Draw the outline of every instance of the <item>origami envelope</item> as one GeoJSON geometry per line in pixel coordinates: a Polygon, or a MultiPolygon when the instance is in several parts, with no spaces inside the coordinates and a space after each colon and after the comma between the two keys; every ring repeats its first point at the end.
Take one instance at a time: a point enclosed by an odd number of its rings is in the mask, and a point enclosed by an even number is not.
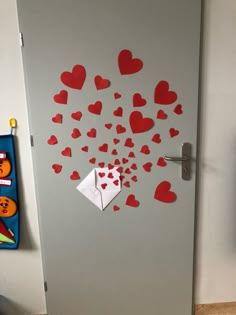
{"type": "Polygon", "coordinates": [[[111,170],[107,168],[94,168],[76,188],[80,192],[93,203],[101,210],[104,210],[111,201],[118,195],[121,190],[120,171],[119,173],[118,168],[114,168],[111,170]]]}

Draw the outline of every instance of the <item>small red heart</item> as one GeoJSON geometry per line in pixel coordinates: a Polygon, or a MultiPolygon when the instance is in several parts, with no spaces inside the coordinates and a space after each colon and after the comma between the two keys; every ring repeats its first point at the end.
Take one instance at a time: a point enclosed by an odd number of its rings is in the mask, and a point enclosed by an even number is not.
{"type": "Polygon", "coordinates": [[[167,164],[164,158],[162,157],[160,157],[157,162],[157,165],[163,167],[165,167],[167,164]]]}
{"type": "Polygon", "coordinates": [[[136,107],[145,106],[147,102],[146,101],[144,98],[142,98],[141,94],[137,93],[136,92],[133,96],[133,106],[136,107]]]}
{"type": "Polygon", "coordinates": [[[163,80],[164,81],[160,81],[156,86],[154,94],[154,102],[158,104],[165,105],[169,105],[173,103],[177,100],[177,95],[175,92],[171,91],[169,91],[169,84],[168,82],[163,80]]]}
{"type": "Polygon", "coordinates": [[[170,191],[171,185],[168,181],[164,181],[157,185],[154,196],[155,199],[161,201],[161,202],[170,203],[175,202],[177,198],[176,194],[174,192],[170,191]]]}
{"type": "Polygon", "coordinates": [[[120,94],[117,92],[114,93],[114,98],[117,99],[121,98],[121,94],[120,94]]]}
{"type": "Polygon", "coordinates": [[[107,79],[101,77],[103,76],[98,75],[96,76],[95,76],[94,80],[97,91],[98,90],[104,89],[109,87],[110,85],[110,81],[107,79]]]}
{"type": "Polygon", "coordinates": [[[115,170],[119,173],[123,172],[122,171],[122,167],[119,167],[115,170]]]}
{"type": "Polygon", "coordinates": [[[178,135],[179,134],[179,130],[178,130],[174,128],[170,128],[169,133],[170,133],[170,137],[174,137],[178,135]]]}
{"type": "Polygon", "coordinates": [[[72,152],[70,147],[66,147],[62,152],[61,150],[61,153],[63,156],[70,157],[72,156],[72,152]]]}
{"type": "Polygon", "coordinates": [[[123,187],[124,186],[128,188],[130,188],[130,183],[131,182],[127,181],[123,183],[123,187]]]}
{"type": "Polygon", "coordinates": [[[70,179],[73,180],[79,180],[80,178],[80,176],[78,172],[76,171],[72,171],[74,172],[70,175],[70,179]]]}
{"type": "Polygon", "coordinates": [[[110,170],[114,168],[114,164],[113,166],[110,162],[108,165],[108,169],[110,170]]]}
{"type": "Polygon", "coordinates": [[[152,164],[151,162],[148,162],[144,164],[143,167],[146,172],[151,172],[152,164]]]}
{"type": "Polygon", "coordinates": [[[119,124],[116,126],[116,130],[117,134],[120,134],[126,132],[126,128],[119,124]]]}
{"type": "Polygon", "coordinates": [[[128,167],[125,171],[126,174],[131,174],[131,172],[129,168],[128,167]]]}
{"type": "Polygon", "coordinates": [[[137,170],[137,166],[136,163],[133,163],[130,167],[131,169],[136,170],[137,170]]]}
{"type": "Polygon", "coordinates": [[[113,208],[114,211],[119,211],[121,209],[116,205],[114,205],[113,208]]]}
{"type": "Polygon", "coordinates": [[[71,137],[75,139],[81,136],[80,130],[78,128],[74,128],[72,132],[71,137]]]}
{"type": "Polygon", "coordinates": [[[104,168],[105,164],[104,162],[99,162],[98,165],[100,168],[104,168]]]}
{"type": "Polygon", "coordinates": [[[58,141],[56,137],[57,136],[51,135],[47,142],[49,145],[54,145],[58,143],[58,141]]]}
{"type": "Polygon", "coordinates": [[[52,167],[55,173],[58,174],[60,173],[62,169],[62,165],[58,164],[53,164],[52,167]]]}
{"type": "Polygon", "coordinates": [[[147,155],[150,154],[150,150],[148,146],[149,145],[143,145],[140,151],[142,153],[147,155]]]}
{"type": "Polygon", "coordinates": [[[105,127],[108,129],[111,129],[112,125],[111,123],[107,123],[106,125],[105,123],[105,127]]]}
{"type": "Polygon", "coordinates": [[[71,116],[72,118],[78,121],[80,121],[80,120],[82,117],[82,112],[78,111],[71,114],[71,116]]]}
{"type": "Polygon", "coordinates": [[[182,106],[181,104],[178,104],[174,109],[173,111],[178,115],[184,114],[183,113],[182,106]]]}
{"type": "Polygon", "coordinates": [[[126,201],[126,205],[133,207],[138,207],[139,205],[139,201],[135,199],[135,195],[132,194],[128,196],[126,201]]]}
{"type": "Polygon", "coordinates": [[[134,152],[130,152],[128,156],[128,157],[133,158],[135,158],[135,156],[134,152]]]}
{"type": "Polygon", "coordinates": [[[134,147],[134,143],[133,143],[131,138],[127,138],[124,144],[124,146],[132,148],[130,147],[134,147]]]}
{"type": "Polygon", "coordinates": [[[85,68],[81,65],[75,65],[72,70],[72,72],[63,72],[61,75],[61,81],[67,86],[74,89],[82,89],[84,83],[86,78],[86,72],[85,68]]]}
{"type": "Polygon", "coordinates": [[[62,117],[64,117],[62,115],[58,113],[59,114],[57,114],[53,117],[52,118],[52,122],[56,123],[60,123],[61,125],[62,121],[62,117]]]}
{"type": "Polygon", "coordinates": [[[88,146],[85,146],[80,149],[83,150],[81,151],[88,152],[88,146]]]}
{"type": "Polygon", "coordinates": [[[115,159],[114,164],[116,165],[120,165],[120,163],[119,159],[115,159]]]}
{"type": "Polygon", "coordinates": [[[160,134],[155,134],[152,139],[153,142],[157,143],[161,143],[161,141],[160,134]]]}
{"type": "Polygon", "coordinates": [[[92,158],[88,161],[92,164],[95,164],[96,162],[96,158],[94,157],[95,158],[92,158]]]}
{"type": "Polygon", "coordinates": [[[66,90],[62,90],[58,93],[60,94],[55,94],[54,96],[54,100],[56,103],[63,104],[67,104],[68,96],[68,92],[66,90]]]}
{"type": "Polygon", "coordinates": [[[143,62],[140,59],[136,58],[132,58],[132,54],[131,51],[127,50],[122,50],[119,54],[118,58],[118,62],[120,73],[123,75],[127,75],[136,73],[141,70],[143,66],[143,62]]]}
{"type": "Polygon", "coordinates": [[[108,144],[104,143],[104,144],[98,147],[98,150],[102,152],[107,152],[108,150],[108,144]]]}
{"type": "Polygon", "coordinates": [[[114,177],[112,173],[110,173],[112,172],[108,173],[107,177],[111,179],[115,178],[114,177]]]}
{"type": "Polygon", "coordinates": [[[102,185],[101,183],[101,187],[104,191],[106,189],[107,185],[107,183],[103,183],[102,185]]]}
{"type": "Polygon", "coordinates": [[[88,107],[88,111],[91,113],[98,115],[100,115],[102,110],[102,103],[101,101],[97,101],[93,104],[90,104],[88,107]]]}
{"type": "Polygon", "coordinates": [[[168,115],[162,110],[159,110],[157,113],[157,119],[159,119],[163,120],[167,119],[168,115]]]}
{"type": "Polygon", "coordinates": [[[124,175],[120,175],[120,179],[122,182],[125,178],[125,176],[124,175]]]}
{"type": "Polygon", "coordinates": [[[150,118],[143,118],[142,113],[138,111],[133,111],[130,115],[129,120],[131,129],[133,133],[140,133],[148,131],[153,127],[154,123],[152,119],[150,118]]]}
{"type": "Polygon", "coordinates": [[[87,132],[87,136],[92,138],[96,138],[96,129],[95,128],[91,128],[90,131],[87,132]]]}
{"type": "Polygon", "coordinates": [[[115,138],[114,137],[113,142],[115,144],[117,144],[121,141],[119,139],[115,138]]]}
{"type": "Polygon", "coordinates": [[[124,164],[128,163],[128,159],[124,158],[122,158],[122,163],[124,164]]]}
{"type": "Polygon", "coordinates": [[[116,149],[113,149],[111,153],[113,155],[117,155],[118,153],[116,149]]]}
{"type": "Polygon", "coordinates": [[[117,109],[113,111],[113,115],[115,116],[122,117],[123,115],[123,111],[122,107],[118,107],[117,109]]]}
{"type": "Polygon", "coordinates": [[[115,180],[114,182],[113,180],[114,185],[118,186],[119,184],[119,180],[115,180]]]}
{"type": "Polygon", "coordinates": [[[99,177],[103,178],[105,175],[105,173],[104,172],[100,172],[98,173],[99,177]]]}
{"type": "Polygon", "coordinates": [[[134,176],[132,176],[131,179],[132,181],[137,182],[138,180],[136,175],[134,176]]]}

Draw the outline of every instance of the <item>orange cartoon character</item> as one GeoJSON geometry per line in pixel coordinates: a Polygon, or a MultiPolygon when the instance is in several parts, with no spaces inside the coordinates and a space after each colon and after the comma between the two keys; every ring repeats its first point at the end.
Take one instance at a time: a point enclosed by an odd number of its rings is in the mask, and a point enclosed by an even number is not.
{"type": "Polygon", "coordinates": [[[4,196],[0,196],[0,217],[9,217],[13,216],[16,212],[17,210],[17,206],[15,202],[15,201],[8,197],[4,196]]]}
{"type": "Polygon", "coordinates": [[[4,158],[6,159],[0,159],[0,178],[3,178],[9,175],[11,171],[11,164],[9,160],[10,159],[4,158]]]}

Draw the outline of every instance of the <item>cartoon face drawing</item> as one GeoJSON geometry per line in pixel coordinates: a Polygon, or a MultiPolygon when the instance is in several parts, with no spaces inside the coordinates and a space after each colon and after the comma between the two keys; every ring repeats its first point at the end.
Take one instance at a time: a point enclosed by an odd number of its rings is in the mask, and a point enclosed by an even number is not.
{"type": "Polygon", "coordinates": [[[17,207],[15,201],[8,197],[4,196],[0,196],[0,217],[9,217],[13,216],[16,212],[17,211],[17,207]]]}
{"type": "Polygon", "coordinates": [[[2,159],[4,160],[0,160],[0,178],[3,178],[9,175],[11,171],[11,164],[9,160],[7,159],[2,159]]]}

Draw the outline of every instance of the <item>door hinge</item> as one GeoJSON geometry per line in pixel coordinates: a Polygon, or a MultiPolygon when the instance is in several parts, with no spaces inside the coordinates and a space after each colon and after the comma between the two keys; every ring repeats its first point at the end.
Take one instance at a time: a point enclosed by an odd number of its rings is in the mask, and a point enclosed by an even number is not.
{"type": "Polygon", "coordinates": [[[34,147],[34,142],[33,135],[30,135],[30,141],[31,147],[34,147]]]}
{"type": "Polygon", "coordinates": [[[48,290],[48,286],[46,281],[44,281],[44,291],[47,292],[48,290]]]}
{"type": "Polygon", "coordinates": [[[24,47],[24,42],[23,33],[20,32],[19,34],[20,44],[21,47],[24,47]]]}

